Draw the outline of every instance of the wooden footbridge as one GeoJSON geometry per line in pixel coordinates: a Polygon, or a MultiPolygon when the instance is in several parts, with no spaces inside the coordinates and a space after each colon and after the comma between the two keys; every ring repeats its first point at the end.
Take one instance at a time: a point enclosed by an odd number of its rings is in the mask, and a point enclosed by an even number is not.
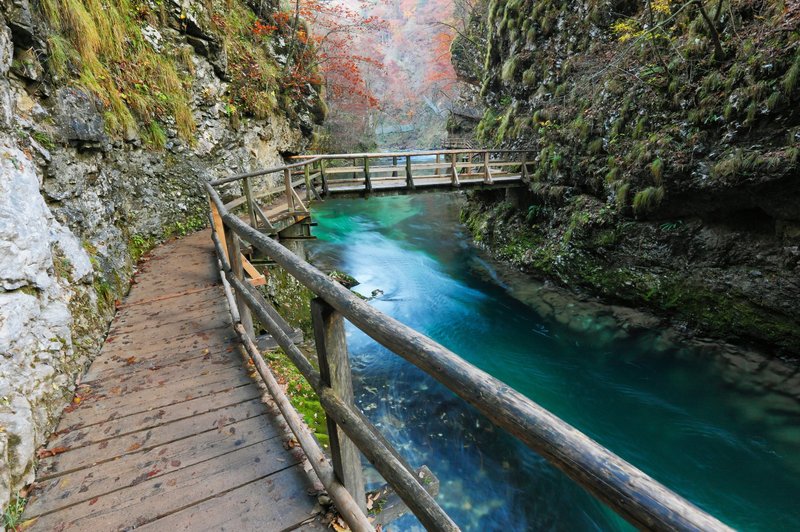
{"type": "Polygon", "coordinates": [[[344,326],[345,319],[394,353],[422,369],[546,459],[637,527],[660,530],[730,530],[716,520],[527,398],[430,339],[378,311],[289,250],[309,235],[310,214],[305,201],[337,194],[405,193],[468,187],[513,187],[527,179],[528,163],[525,152],[451,151],[302,157],[294,164],[219,180],[208,184],[211,229],[161,246],[144,262],[129,295],[121,304],[102,351],[83,378],[73,402],[41,456],[36,487],[24,514],[24,528],[43,530],[171,530],[324,530],[316,495],[323,488],[351,530],[372,530],[409,510],[430,530],[458,530],[457,526],[437,503],[436,463],[411,467],[354,404],[344,326]],[[278,344],[317,393],[327,417],[331,453],[325,453],[294,410],[259,351],[264,340],[278,344]],[[311,305],[316,356],[309,356],[296,346],[297,335],[256,287],[266,282],[264,262],[283,269],[316,295],[311,305]],[[368,459],[387,482],[384,488],[365,494],[361,457],[368,459]]]}

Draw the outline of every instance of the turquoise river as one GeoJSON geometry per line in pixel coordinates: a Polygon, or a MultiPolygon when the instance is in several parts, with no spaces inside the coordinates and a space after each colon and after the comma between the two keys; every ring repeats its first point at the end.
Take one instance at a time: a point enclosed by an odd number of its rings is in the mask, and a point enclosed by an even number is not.
{"type": "MultiPolygon", "coordinates": [[[[541,313],[537,298],[549,294],[537,280],[525,279],[488,260],[472,242],[458,218],[460,198],[451,194],[325,201],[313,207],[316,241],[308,246],[310,260],[322,268],[343,270],[362,283],[353,289],[370,298],[373,306],[435,339],[471,363],[502,380],[729,525],[744,530],[800,530],[800,410],[798,373],[779,361],[706,343],[668,342],[663,330],[629,329],[560,295],[554,313],[541,313]]],[[[360,407],[413,465],[427,464],[441,480],[440,504],[464,530],[628,530],[626,523],[534,453],[494,427],[459,398],[402,359],[386,350],[349,325],[348,342],[354,367],[356,400],[360,407]]],[[[413,517],[406,517],[391,526],[395,530],[420,529],[413,517]]],[[[375,473],[368,470],[370,482],[380,482],[375,473]]]]}

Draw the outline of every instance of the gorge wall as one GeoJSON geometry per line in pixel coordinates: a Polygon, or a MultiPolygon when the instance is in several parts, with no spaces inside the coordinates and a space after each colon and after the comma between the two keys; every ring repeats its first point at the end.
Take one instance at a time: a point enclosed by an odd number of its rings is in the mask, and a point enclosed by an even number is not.
{"type": "Polygon", "coordinates": [[[800,356],[800,187],[800,2],[792,1],[723,0],[712,2],[598,0],[571,2],[555,0],[495,0],[478,4],[465,34],[453,43],[453,60],[461,78],[481,87],[480,99],[486,110],[472,133],[486,144],[532,149],[530,186],[514,204],[495,194],[474,194],[462,214],[477,239],[500,258],[574,289],[603,296],[607,300],[656,309],[666,321],[682,329],[760,345],[777,354],[800,356]],[[473,58],[486,57],[483,66],[473,58]]]}
{"type": "MultiPolygon", "coordinates": [[[[0,503],[4,508],[11,497],[34,478],[35,455],[73,395],[75,382],[99,348],[117,302],[127,291],[139,257],[155,242],[205,225],[206,201],[201,187],[205,181],[239,171],[282,164],[282,154],[298,152],[307,144],[313,125],[325,114],[315,85],[291,86],[284,82],[289,44],[281,34],[262,34],[252,30],[278,10],[275,3],[230,1],[225,3],[67,0],[3,0],[0,4],[0,272],[0,503]]],[[[265,180],[258,187],[275,185],[265,180]]]]}

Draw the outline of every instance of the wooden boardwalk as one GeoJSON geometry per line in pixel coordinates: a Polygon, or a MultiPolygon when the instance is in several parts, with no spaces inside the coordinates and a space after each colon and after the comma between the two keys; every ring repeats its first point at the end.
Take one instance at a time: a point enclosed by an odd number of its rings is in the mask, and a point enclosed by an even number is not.
{"type": "MultiPolygon", "coordinates": [[[[487,183],[483,177],[467,177],[459,179],[458,185],[454,185],[451,176],[418,176],[413,178],[414,189],[409,188],[404,178],[371,178],[371,189],[369,193],[373,195],[391,195],[441,191],[505,188],[520,186],[524,183],[521,175],[504,175],[493,178],[492,183],[487,183]]],[[[352,197],[366,193],[366,185],[364,179],[329,179],[328,184],[328,193],[332,196],[352,197]]]]}
{"type": "Polygon", "coordinates": [[[65,411],[45,453],[38,466],[37,485],[25,510],[26,529],[37,530],[256,530],[323,530],[316,518],[316,498],[310,495],[311,484],[297,456],[284,449],[283,421],[261,403],[261,392],[239,352],[216,267],[209,230],[158,247],[143,266],[129,295],[119,308],[102,351],[83,378],[74,403],[65,411]]]}

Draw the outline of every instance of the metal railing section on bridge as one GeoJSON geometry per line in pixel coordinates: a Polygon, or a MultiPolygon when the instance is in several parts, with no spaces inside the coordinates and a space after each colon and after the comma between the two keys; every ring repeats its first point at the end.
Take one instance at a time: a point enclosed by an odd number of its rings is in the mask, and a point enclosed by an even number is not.
{"type": "MultiPolygon", "coordinates": [[[[324,162],[345,158],[339,155],[306,158],[298,163],[219,180],[206,185],[211,207],[212,233],[222,277],[238,335],[317,474],[340,513],[353,530],[372,530],[379,521],[368,519],[360,453],[368,459],[410,511],[430,530],[458,530],[457,526],[435,501],[436,477],[425,468],[413,470],[354,404],[344,325],[345,319],[395,354],[412,363],[479,410],[498,427],[507,431],[637,527],[658,530],[731,530],[725,525],[537,404],[429,338],[381,312],[284,247],[270,235],[267,226],[275,224],[256,211],[247,180],[254,176],[275,173],[284,174],[285,215],[295,220],[307,220],[308,210],[296,188],[305,186],[307,197],[313,197],[313,174],[325,184],[324,162]],[[311,305],[317,361],[314,365],[293,342],[289,326],[253,285],[259,284],[245,265],[244,247],[261,252],[316,295],[311,305]],[[325,455],[282,392],[256,346],[252,318],[256,317],[316,392],[329,422],[330,458],[325,455]],[[225,205],[216,187],[235,182],[242,183],[243,196],[225,205]],[[247,215],[243,219],[229,209],[244,205],[247,215]]],[[[405,157],[405,163],[422,153],[429,157],[441,152],[416,152],[412,154],[348,154],[347,159],[363,159],[405,157]]],[[[477,155],[485,160],[492,152],[481,151],[477,155]]]]}

